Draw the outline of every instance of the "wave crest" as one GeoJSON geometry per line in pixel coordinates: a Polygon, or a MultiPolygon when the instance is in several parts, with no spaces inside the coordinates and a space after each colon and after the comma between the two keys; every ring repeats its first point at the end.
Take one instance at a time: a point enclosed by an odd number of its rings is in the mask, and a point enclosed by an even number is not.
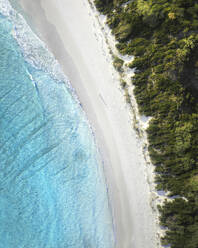
{"type": "Polygon", "coordinates": [[[38,36],[32,32],[31,28],[28,25],[22,15],[16,12],[12,7],[8,0],[0,0],[0,12],[2,15],[7,17],[12,24],[13,29],[12,32],[13,37],[15,38],[23,53],[25,60],[29,63],[34,67],[38,69],[43,70],[48,73],[58,82],[67,82],[67,86],[71,87],[68,79],[63,72],[58,62],[54,57],[44,42],[38,38],[38,36]]]}

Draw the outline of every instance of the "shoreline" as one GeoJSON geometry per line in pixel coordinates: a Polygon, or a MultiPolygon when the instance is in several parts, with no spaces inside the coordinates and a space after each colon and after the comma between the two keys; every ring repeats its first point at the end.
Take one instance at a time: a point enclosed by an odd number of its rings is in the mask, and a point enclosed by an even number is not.
{"type": "Polygon", "coordinates": [[[148,117],[139,114],[138,107],[133,91],[135,86],[131,82],[131,80],[135,74],[134,69],[130,69],[127,64],[133,62],[134,56],[132,55],[121,55],[115,45],[117,42],[109,27],[106,23],[106,17],[98,11],[94,3],[94,0],[88,0],[90,7],[93,11],[92,15],[96,18],[104,36],[106,40],[109,52],[111,56],[111,62],[113,65],[114,58],[115,56],[123,60],[123,71],[119,71],[114,68],[118,75],[119,73],[119,78],[120,84],[123,79],[126,83],[126,88],[122,88],[121,83],[120,85],[123,94],[126,98],[126,89],[128,95],[130,98],[130,102],[127,102],[127,98],[125,99],[128,106],[129,106],[128,110],[131,118],[131,127],[135,130],[140,148],[146,164],[145,171],[146,169],[146,179],[150,189],[150,206],[152,209],[155,220],[156,236],[157,247],[163,247],[160,242],[160,239],[164,236],[166,228],[161,228],[159,218],[160,218],[160,214],[158,210],[157,205],[163,206],[164,200],[171,201],[166,192],[162,191],[157,192],[155,181],[155,166],[152,164],[148,150],[149,143],[148,140],[146,130],[152,117],[148,117]]]}
{"type": "Polygon", "coordinates": [[[110,202],[113,208],[113,216],[115,224],[117,243],[117,247],[129,248],[130,247],[136,248],[145,247],[150,248],[157,247],[156,242],[156,231],[154,223],[154,216],[149,206],[150,194],[145,171],[146,167],[144,159],[139,146],[135,131],[133,130],[128,107],[119,89],[119,81],[118,76],[114,69],[108,54],[107,48],[104,42],[104,37],[100,37],[100,32],[95,26],[95,34],[93,34],[93,27],[94,19],[85,11],[89,11],[87,3],[84,1],[78,5],[69,0],[65,4],[58,1],[51,0],[45,1],[37,2],[31,3],[31,1],[21,0],[22,5],[25,10],[32,12],[27,14],[33,15],[32,21],[44,41],[60,63],[76,92],[84,110],[90,122],[97,141],[98,147],[104,161],[104,170],[110,196],[110,202]],[[80,17],[82,21],[82,27],[77,19],[80,17]],[[87,38],[83,40],[83,33],[87,34],[87,38]],[[70,8],[66,10],[69,2],[70,8]],[[85,29],[89,27],[88,34],[85,29]],[[75,19],[74,13],[78,14],[75,19]],[[93,25],[86,27],[85,24],[93,25]],[[72,30],[77,30],[74,34],[72,30]],[[90,45],[87,43],[89,38],[90,45]],[[136,173],[132,173],[135,169],[136,173]]]}

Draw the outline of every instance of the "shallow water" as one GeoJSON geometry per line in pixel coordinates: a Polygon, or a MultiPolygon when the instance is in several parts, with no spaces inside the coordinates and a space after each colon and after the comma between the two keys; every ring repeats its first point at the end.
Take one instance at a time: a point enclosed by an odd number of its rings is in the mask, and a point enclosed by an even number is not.
{"type": "Polygon", "coordinates": [[[107,192],[101,162],[94,142],[94,138],[84,114],[66,78],[62,73],[58,64],[46,49],[44,44],[34,35],[21,17],[11,8],[6,0],[0,0],[0,50],[0,248],[90,248],[110,248],[114,246],[114,238],[112,221],[107,192]]]}

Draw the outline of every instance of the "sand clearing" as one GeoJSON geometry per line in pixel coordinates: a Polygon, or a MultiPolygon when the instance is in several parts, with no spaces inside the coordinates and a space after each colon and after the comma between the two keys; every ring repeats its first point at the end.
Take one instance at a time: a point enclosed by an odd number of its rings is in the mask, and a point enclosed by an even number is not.
{"type": "Polygon", "coordinates": [[[57,59],[60,63],[65,73],[70,80],[81,102],[93,129],[100,152],[104,161],[104,167],[105,175],[109,191],[110,203],[111,204],[117,242],[117,248],[153,248],[157,247],[155,217],[150,205],[151,195],[149,185],[147,181],[146,165],[140,143],[132,126],[131,117],[123,95],[119,87],[119,78],[117,73],[112,66],[111,59],[104,36],[90,7],[87,0],[20,0],[22,6],[29,16],[32,23],[39,36],[44,40],[57,59]]]}

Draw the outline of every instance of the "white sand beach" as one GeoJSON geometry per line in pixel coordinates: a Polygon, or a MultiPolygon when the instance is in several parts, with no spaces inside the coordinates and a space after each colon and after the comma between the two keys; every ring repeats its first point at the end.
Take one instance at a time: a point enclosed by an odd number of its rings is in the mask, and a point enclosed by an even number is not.
{"type": "Polygon", "coordinates": [[[104,164],[104,170],[107,183],[115,228],[117,243],[117,248],[154,248],[158,247],[156,230],[155,215],[152,210],[150,202],[152,193],[147,180],[147,175],[146,162],[142,153],[141,143],[132,127],[131,115],[120,88],[119,87],[119,76],[112,66],[110,54],[102,32],[94,16],[87,0],[20,0],[21,5],[29,16],[32,24],[40,37],[47,45],[61,65],[65,73],[69,78],[86,113],[95,135],[96,139],[104,164]]]}

